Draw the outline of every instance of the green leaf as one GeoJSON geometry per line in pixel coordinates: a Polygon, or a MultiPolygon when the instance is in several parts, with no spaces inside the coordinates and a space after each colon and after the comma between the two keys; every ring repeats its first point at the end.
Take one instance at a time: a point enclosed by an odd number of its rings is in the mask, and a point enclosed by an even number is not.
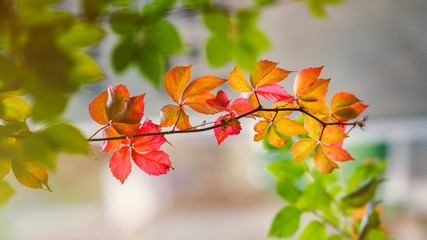
{"type": "Polygon", "coordinates": [[[101,26],[97,24],[93,23],[85,22],[77,22],[71,27],[69,31],[62,35],[58,39],[60,45],[69,48],[75,48],[88,47],[92,46],[96,44],[105,36],[105,32],[101,26]]]}
{"type": "Polygon", "coordinates": [[[0,206],[4,205],[13,195],[15,192],[15,190],[6,182],[2,180],[0,180],[0,206]]]}
{"type": "Polygon", "coordinates": [[[43,8],[48,6],[51,5],[55,4],[59,2],[59,0],[20,0],[20,5],[21,7],[30,8],[43,8]]]}
{"type": "Polygon", "coordinates": [[[206,54],[209,64],[216,67],[221,66],[225,64],[229,61],[231,60],[231,46],[232,44],[231,39],[225,36],[212,35],[210,39],[208,41],[206,45],[206,54]]]}
{"type": "Polygon", "coordinates": [[[51,170],[56,168],[57,160],[57,151],[38,133],[32,134],[21,140],[22,142],[22,149],[25,156],[29,159],[33,161],[41,164],[51,170]]]}
{"type": "Polygon", "coordinates": [[[117,73],[121,73],[128,68],[131,63],[132,63],[133,57],[133,43],[132,39],[128,38],[123,38],[121,42],[116,45],[112,52],[111,60],[113,68],[117,73]]]}
{"type": "Polygon", "coordinates": [[[10,137],[12,135],[18,135],[20,132],[28,130],[28,127],[25,121],[23,122],[17,122],[9,123],[4,125],[0,125],[0,138],[6,137],[10,137]]]}
{"type": "Polygon", "coordinates": [[[148,25],[145,30],[146,38],[146,42],[149,42],[150,45],[156,47],[159,53],[165,55],[170,55],[181,51],[183,46],[178,32],[174,25],[166,21],[162,20],[148,25]]]}
{"type": "Polygon", "coordinates": [[[302,193],[294,184],[292,181],[284,179],[280,179],[282,180],[278,180],[276,184],[276,190],[279,195],[288,202],[291,203],[296,203],[301,195],[302,193]]]}
{"type": "Polygon", "coordinates": [[[343,203],[349,206],[354,207],[361,207],[368,203],[373,197],[374,197],[377,185],[381,183],[384,179],[377,180],[379,179],[374,178],[364,185],[358,189],[344,197],[342,200],[343,203]]]}
{"type": "Polygon", "coordinates": [[[371,229],[373,230],[369,231],[367,235],[364,239],[365,240],[393,240],[393,239],[385,235],[381,230],[377,229],[371,229]]]}
{"type": "Polygon", "coordinates": [[[90,21],[93,21],[99,17],[103,14],[110,0],[82,0],[81,2],[81,6],[83,13],[84,17],[90,21]]]}
{"type": "Polygon", "coordinates": [[[142,13],[145,15],[157,14],[172,8],[175,5],[176,1],[177,0],[155,0],[157,1],[152,1],[144,6],[142,10],[142,13]]]}
{"type": "Polygon", "coordinates": [[[30,116],[31,116],[32,110],[30,105],[24,100],[18,97],[8,97],[6,98],[0,98],[0,119],[1,119],[8,122],[19,122],[23,121],[30,116]]]}
{"type": "Polygon", "coordinates": [[[300,220],[301,213],[297,207],[293,206],[289,206],[282,208],[279,212],[275,217],[270,228],[268,236],[270,237],[274,237],[283,238],[290,237],[294,235],[298,229],[300,220]]]}
{"type": "Polygon", "coordinates": [[[46,89],[46,93],[43,95],[36,94],[34,100],[33,109],[32,120],[39,121],[48,119],[53,118],[61,113],[65,110],[68,99],[62,94],[56,92],[50,91],[46,89]]]}
{"type": "Polygon", "coordinates": [[[254,0],[255,3],[259,6],[267,6],[272,4],[276,2],[276,0],[254,0]]]}
{"type": "Polygon", "coordinates": [[[258,29],[254,28],[250,28],[241,32],[241,38],[244,38],[252,47],[256,53],[257,55],[262,52],[270,48],[270,44],[267,38],[264,34],[263,32],[258,29]]]}
{"type": "Polygon", "coordinates": [[[244,31],[246,30],[254,27],[256,22],[257,21],[259,16],[259,12],[257,10],[253,9],[242,9],[244,10],[239,10],[236,14],[236,21],[237,27],[239,30],[240,31],[244,31]]]}
{"type": "Polygon", "coordinates": [[[48,176],[47,172],[40,164],[33,162],[28,162],[12,161],[12,169],[17,180],[23,185],[28,187],[37,189],[38,188],[44,188],[51,191],[48,185],[48,176]]]}
{"type": "Polygon", "coordinates": [[[311,211],[315,210],[328,211],[330,210],[330,205],[331,201],[330,197],[323,186],[320,182],[315,181],[307,185],[303,191],[303,194],[299,200],[297,204],[300,209],[304,211],[311,211]]]}
{"type": "Polygon", "coordinates": [[[210,9],[206,11],[203,12],[203,20],[205,24],[210,31],[219,35],[228,35],[229,32],[231,28],[231,22],[227,11],[223,9],[217,9],[219,8],[215,9],[210,9]]]}
{"type": "Polygon", "coordinates": [[[375,158],[368,158],[370,159],[366,159],[364,163],[356,168],[353,173],[349,180],[347,182],[347,187],[346,192],[349,193],[353,191],[362,184],[364,183],[364,180],[373,178],[377,178],[381,176],[386,166],[386,162],[385,160],[375,161],[375,158]]]}
{"type": "Polygon", "coordinates": [[[306,226],[306,227],[302,233],[299,238],[299,240],[326,240],[326,229],[324,225],[320,222],[316,220],[311,222],[306,226]]]}
{"type": "Polygon", "coordinates": [[[327,240],[345,240],[344,237],[343,237],[339,235],[335,235],[337,234],[333,235],[332,235],[327,238],[327,240]]]}
{"type": "Polygon", "coordinates": [[[252,70],[255,65],[256,64],[258,55],[256,51],[251,44],[244,39],[240,39],[238,40],[233,42],[232,52],[232,56],[238,66],[246,70],[252,70]]]}
{"type": "Polygon", "coordinates": [[[283,160],[275,162],[270,164],[267,168],[270,172],[272,172],[277,179],[285,179],[296,180],[303,176],[305,172],[305,169],[303,165],[295,163],[292,159],[288,160],[283,160]]]}
{"type": "Polygon", "coordinates": [[[206,6],[209,6],[210,4],[210,0],[184,0],[182,1],[186,4],[184,5],[195,8],[202,8],[206,6]]]}
{"type": "Polygon", "coordinates": [[[7,175],[10,171],[11,167],[11,161],[10,159],[6,159],[0,158],[0,179],[1,179],[7,175]]]}
{"type": "Polygon", "coordinates": [[[139,50],[137,54],[137,58],[135,60],[141,73],[155,86],[160,87],[162,83],[162,77],[164,72],[164,68],[163,59],[156,49],[148,44],[144,44],[139,50]]]}
{"type": "Polygon", "coordinates": [[[136,32],[138,28],[138,14],[129,10],[122,10],[113,14],[113,16],[111,17],[109,22],[111,27],[114,32],[121,34],[128,34],[136,32]]]}
{"type": "Polygon", "coordinates": [[[64,123],[60,123],[49,127],[39,133],[41,137],[57,150],[65,153],[78,154],[87,154],[89,151],[89,145],[85,137],[79,130],[72,126],[68,124],[64,123]]]}
{"type": "Polygon", "coordinates": [[[308,0],[308,6],[309,10],[313,16],[318,17],[324,17],[326,14],[323,4],[323,1],[325,0],[308,0]]]}
{"type": "Polygon", "coordinates": [[[105,74],[104,73],[100,68],[96,61],[91,57],[87,54],[83,52],[75,52],[72,56],[74,61],[75,61],[75,65],[70,74],[71,79],[78,82],[91,82],[103,79],[105,78],[105,74]]]}

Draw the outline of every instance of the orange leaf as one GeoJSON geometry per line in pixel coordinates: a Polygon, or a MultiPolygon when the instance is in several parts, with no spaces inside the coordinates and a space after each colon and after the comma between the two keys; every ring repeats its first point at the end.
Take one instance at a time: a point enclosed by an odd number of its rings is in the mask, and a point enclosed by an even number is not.
{"type": "Polygon", "coordinates": [[[239,67],[237,65],[234,70],[228,75],[228,83],[230,87],[231,88],[236,91],[239,92],[250,92],[253,90],[245,78],[243,73],[239,67]]]}
{"type": "Polygon", "coordinates": [[[211,99],[215,99],[215,95],[211,93],[207,92],[206,92],[191,96],[186,100],[184,104],[190,107],[195,111],[204,114],[216,114],[216,113],[224,111],[223,109],[217,108],[207,103],[207,100],[211,99]]]}
{"type": "Polygon", "coordinates": [[[327,107],[325,99],[319,99],[319,100],[311,102],[306,102],[302,100],[300,100],[300,105],[302,105],[306,111],[313,114],[324,115],[329,115],[330,113],[329,108],[327,107]]]}
{"type": "Polygon", "coordinates": [[[125,183],[124,182],[130,173],[131,171],[131,167],[130,150],[129,146],[123,146],[120,150],[115,152],[110,160],[110,162],[109,166],[114,177],[121,181],[121,183],[125,183]]]}
{"type": "Polygon", "coordinates": [[[254,141],[261,141],[265,136],[267,132],[269,124],[269,122],[267,121],[262,120],[255,124],[254,129],[257,133],[254,137],[254,141]]]}
{"type": "Polygon", "coordinates": [[[106,110],[106,106],[108,99],[108,90],[106,90],[93,99],[89,105],[89,113],[92,119],[99,124],[104,125],[108,124],[109,120],[107,116],[106,110]]]}
{"type": "Polygon", "coordinates": [[[291,152],[294,159],[294,161],[298,163],[303,161],[306,157],[308,157],[315,147],[317,146],[318,142],[318,141],[308,138],[304,139],[301,139],[293,144],[292,149],[291,147],[291,152]]]}
{"type": "Polygon", "coordinates": [[[328,90],[328,86],[330,81],[330,79],[317,79],[314,83],[303,90],[299,93],[299,99],[300,99],[307,102],[312,102],[317,101],[323,99],[325,99],[325,96],[328,90]]]}
{"type": "Polygon", "coordinates": [[[347,121],[355,118],[359,116],[369,105],[365,105],[357,98],[353,94],[346,92],[337,92],[339,93],[335,94],[331,101],[331,109],[333,114],[338,120],[343,121],[347,121]]]}
{"type": "Polygon", "coordinates": [[[161,121],[160,126],[163,127],[168,127],[176,124],[177,128],[181,130],[187,130],[192,129],[192,127],[189,122],[189,117],[185,113],[185,111],[183,107],[178,106],[169,104],[169,105],[164,106],[161,110],[161,121]]]}
{"type": "Polygon", "coordinates": [[[340,142],[344,139],[348,137],[345,133],[343,129],[335,125],[329,125],[325,127],[322,137],[321,142],[323,143],[327,143],[331,144],[340,142]]]}
{"type": "Polygon", "coordinates": [[[192,65],[188,65],[190,66],[178,66],[171,69],[167,72],[164,78],[164,83],[165,89],[167,93],[172,99],[174,102],[178,103],[179,96],[180,96],[184,89],[187,85],[190,79],[191,71],[190,69],[192,65]]]}
{"type": "Polygon", "coordinates": [[[140,123],[134,124],[129,124],[119,123],[113,122],[112,125],[117,132],[118,133],[125,136],[129,138],[132,138],[137,132],[141,124],[140,123]]]}
{"type": "Polygon", "coordinates": [[[332,172],[334,168],[339,168],[339,166],[334,162],[326,156],[322,150],[322,148],[318,145],[315,150],[314,153],[314,162],[316,167],[323,173],[330,173],[332,172]]]}
{"type": "Polygon", "coordinates": [[[144,108],[145,104],[144,102],[145,92],[144,94],[126,99],[125,105],[123,109],[113,120],[113,122],[117,122],[129,124],[135,124],[140,122],[144,114],[144,108]]]}
{"type": "Polygon", "coordinates": [[[267,60],[261,60],[256,63],[253,70],[251,71],[250,76],[250,81],[253,88],[255,88],[262,79],[268,74],[276,67],[277,63],[272,62],[267,60]]]}
{"type": "Polygon", "coordinates": [[[277,148],[280,148],[283,147],[286,143],[288,141],[280,137],[277,133],[274,125],[271,125],[269,129],[267,135],[268,140],[271,145],[277,148]]]}
{"type": "Polygon", "coordinates": [[[299,97],[300,92],[311,85],[316,81],[319,76],[323,66],[322,67],[314,68],[310,68],[304,69],[299,72],[295,78],[293,89],[296,97],[299,97]]]}
{"type": "Polygon", "coordinates": [[[273,70],[266,75],[259,81],[257,82],[256,87],[259,88],[263,86],[264,86],[277,83],[281,81],[287,77],[293,71],[287,71],[280,68],[274,68],[273,70]]]}
{"type": "Polygon", "coordinates": [[[322,125],[316,120],[309,116],[306,116],[304,122],[304,127],[307,131],[310,137],[314,139],[318,139],[322,128],[322,125]]]}
{"type": "Polygon", "coordinates": [[[345,149],[331,145],[321,144],[321,147],[324,154],[330,159],[334,161],[345,162],[345,161],[354,160],[351,156],[345,149]]]}
{"type": "Polygon", "coordinates": [[[293,136],[301,134],[306,134],[307,132],[305,128],[302,125],[295,121],[288,118],[281,118],[283,119],[275,120],[273,124],[278,132],[283,135],[288,136],[293,136]]]}
{"type": "Polygon", "coordinates": [[[191,96],[206,92],[209,92],[214,89],[223,84],[226,80],[213,76],[205,76],[197,79],[191,82],[185,89],[182,95],[182,100],[184,100],[191,96]]]}

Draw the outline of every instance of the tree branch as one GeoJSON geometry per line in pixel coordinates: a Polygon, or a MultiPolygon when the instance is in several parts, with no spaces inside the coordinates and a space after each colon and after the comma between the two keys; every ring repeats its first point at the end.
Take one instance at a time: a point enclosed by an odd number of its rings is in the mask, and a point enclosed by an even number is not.
{"type": "MultiPolygon", "coordinates": [[[[294,108],[283,108],[265,109],[260,106],[253,110],[233,118],[237,120],[248,116],[253,114],[257,112],[270,112],[291,111],[295,111],[303,113],[311,117],[320,123],[323,127],[323,128],[329,125],[341,125],[360,126],[364,125],[365,118],[359,121],[348,123],[336,122],[330,123],[326,123],[322,121],[318,118],[312,114],[300,107],[294,108]]],[[[221,127],[228,123],[226,122],[219,124],[208,127],[203,128],[175,131],[174,130],[170,131],[157,132],[141,134],[134,135],[133,138],[139,137],[159,135],[167,135],[185,133],[192,133],[208,131],[216,128],[221,127]]],[[[100,141],[117,140],[126,138],[126,136],[118,136],[120,137],[96,138],[91,138],[87,140],[91,142],[100,141]]]]}

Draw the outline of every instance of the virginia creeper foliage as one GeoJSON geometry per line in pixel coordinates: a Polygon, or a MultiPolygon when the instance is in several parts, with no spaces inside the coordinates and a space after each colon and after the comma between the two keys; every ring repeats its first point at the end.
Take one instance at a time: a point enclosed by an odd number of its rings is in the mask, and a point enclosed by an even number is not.
{"type": "Polygon", "coordinates": [[[266,60],[262,60],[256,63],[248,82],[238,65],[230,73],[227,79],[211,76],[204,76],[190,82],[192,65],[174,67],[167,72],[164,78],[164,86],[167,93],[174,103],[161,108],[161,121],[158,126],[147,119],[142,120],[144,112],[144,93],[138,96],[130,97],[127,89],[124,85],[110,86],[89,104],[89,113],[93,120],[104,126],[96,133],[102,130],[103,138],[94,139],[91,137],[90,141],[103,141],[102,151],[111,153],[110,166],[113,176],[123,183],[131,172],[131,157],[139,168],[151,175],[166,174],[172,167],[169,156],[159,149],[163,143],[167,142],[164,136],[170,134],[196,132],[213,130],[219,145],[230,135],[237,135],[242,130],[239,119],[246,117],[256,119],[254,142],[266,138],[271,145],[278,148],[283,147],[290,137],[299,137],[290,150],[295,162],[299,163],[313,153],[314,165],[323,173],[329,173],[340,166],[336,163],[355,159],[342,147],[343,140],[349,136],[345,126],[363,126],[365,120],[347,122],[356,118],[368,107],[352,94],[345,92],[335,93],[328,108],[325,98],[330,80],[319,78],[323,67],[303,69],[296,74],[293,88],[294,96],[290,95],[279,83],[288,77],[292,72],[277,67],[277,63],[266,60]],[[218,117],[212,126],[206,127],[204,123],[198,127],[193,127],[186,112],[186,106],[201,114],[209,115],[224,112],[226,113],[218,117]],[[250,93],[249,97],[230,100],[226,93],[221,90],[214,94],[210,92],[227,82],[232,90],[242,93],[250,93]],[[304,118],[303,125],[294,119],[293,112],[300,112],[304,118]],[[273,102],[270,108],[264,107],[262,101],[273,102]],[[171,126],[171,130],[160,130],[171,126]]]}

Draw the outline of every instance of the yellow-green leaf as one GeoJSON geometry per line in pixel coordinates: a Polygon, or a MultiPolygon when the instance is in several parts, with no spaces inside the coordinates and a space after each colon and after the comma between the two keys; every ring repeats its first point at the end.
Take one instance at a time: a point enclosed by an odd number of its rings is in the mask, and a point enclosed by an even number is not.
{"type": "Polygon", "coordinates": [[[2,180],[0,180],[0,206],[4,205],[11,197],[15,192],[13,188],[6,182],[2,180]]]}
{"type": "Polygon", "coordinates": [[[9,98],[4,98],[0,99],[0,119],[1,119],[8,122],[20,122],[24,120],[30,116],[32,112],[31,106],[24,100],[18,97],[7,97],[9,98]]]}
{"type": "Polygon", "coordinates": [[[12,161],[12,169],[17,180],[23,185],[28,187],[37,189],[38,188],[44,188],[50,191],[51,190],[48,184],[48,175],[46,169],[39,164],[35,162],[26,162],[12,161]]]}

